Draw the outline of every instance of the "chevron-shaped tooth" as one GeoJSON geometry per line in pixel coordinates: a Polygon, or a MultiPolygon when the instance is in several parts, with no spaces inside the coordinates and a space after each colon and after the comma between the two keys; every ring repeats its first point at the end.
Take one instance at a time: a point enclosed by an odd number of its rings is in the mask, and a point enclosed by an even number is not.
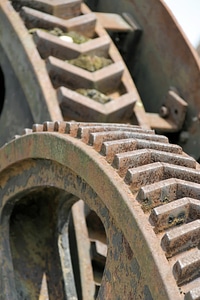
{"type": "Polygon", "coordinates": [[[144,210],[149,210],[157,206],[165,204],[184,197],[188,197],[193,198],[200,199],[200,184],[174,178],[170,178],[159,182],[142,187],[139,191],[137,195],[137,197],[138,201],[142,203],[142,206],[144,210]]]}
{"type": "MultiPolygon", "coordinates": [[[[198,245],[200,241],[200,220],[197,220],[190,223],[184,224],[181,226],[175,227],[166,232],[161,241],[161,245],[165,252],[166,252],[166,256],[169,257],[175,254],[180,252],[185,251],[198,245]]],[[[179,218],[184,220],[185,216],[183,211],[181,215],[181,212],[179,218]]]]}
{"type": "Polygon", "coordinates": [[[158,141],[168,143],[168,139],[164,136],[160,136],[152,134],[138,133],[130,132],[126,131],[122,132],[118,130],[119,131],[115,131],[106,133],[94,133],[90,134],[89,144],[94,146],[92,147],[94,147],[96,151],[100,151],[101,147],[103,142],[108,141],[122,139],[133,138],[138,139],[136,138],[145,139],[151,141],[158,141]]]}
{"type": "MultiPolygon", "coordinates": [[[[134,192],[143,186],[155,183],[159,181],[168,179],[173,178],[190,181],[194,183],[200,183],[200,172],[194,169],[189,168],[181,166],[166,163],[158,162],[156,163],[150,163],[150,164],[135,168],[131,168],[127,170],[127,166],[123,170],[122,166],[118,171],[121,176],[124,176],[126,169],[127,171],[125,178],[125,182],[130,185],[131,192],[134,192]]],[[[142,160],[137,159],[136,163],[141,163],[142,164],[146,162],[145,159],[140,159],[142,160]]],[[[181,165],[181,160],[180,163],[181,165]]]]}
{"type": "Polygon", "coordinates": [[[179,285],[182,284],[187,283],[187,282],[192,280],[197,277],[200,273],[200,251],[198,250],[191,252],[181,258],[174,264],[173,269],[174,276],[176,280],[179,285]]]}

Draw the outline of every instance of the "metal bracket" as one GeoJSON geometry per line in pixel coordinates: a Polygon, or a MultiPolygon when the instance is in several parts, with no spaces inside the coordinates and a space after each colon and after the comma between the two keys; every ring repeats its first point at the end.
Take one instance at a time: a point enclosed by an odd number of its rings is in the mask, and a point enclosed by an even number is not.
{"type": "Polygon", "coordinates": [[[127,56],[130,52],[130,48],[134,49],[134,47],[138,42],[141,36],[142,32],[142,30],[138,23],[135,19],[130,13],[124,12],[123,11],[122,16],[118,14],[112,13],[96,13],[96,15],[98,19],[106,30],[108,31],[112,39],[115,43],[117,46],[119,50],[123,55],[124,59],[127,60],[128,58],[127,56]]]}
{"type": "Polygon", "coordinates": [[[159,115],[157,114],[148,113],[148,116],[150,123],[151,128],[157,130],[157,131],[168,132],[176,132],[180,130],[182,128],[185,118],[188,105],[186,101],[181,98],[175,90],[176,89],[170,89],[168,92],[166,99],[160,110],[159,115]]]}

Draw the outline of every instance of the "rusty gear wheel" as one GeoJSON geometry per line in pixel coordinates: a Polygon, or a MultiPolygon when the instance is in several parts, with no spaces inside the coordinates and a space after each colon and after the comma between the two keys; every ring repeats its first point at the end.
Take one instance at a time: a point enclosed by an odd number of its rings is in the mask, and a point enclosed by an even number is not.
{"type": "Polygon", "coordinates": [[[0,33],[0,81],[2,92],[2,97],[0,107],[0,145],[4,144],[16,133],[21,132],[22,128],[31,126],[32,123],[39,123],[45,120],[69,120],[97,122],[117,122],[134,124],[153,129],[162,134],[168,134],[170,140],[182,146],[185,152],[199,160],[199,111],[200,71],[197,54],[185,38],[171,13],[163,2],[159,0],[145,1],[136,1],[116,0],[115,6],[102,0],[95,1],[65,0],[61,1],[39,0],[2,0],[0,6],[0,25],[3,29],[0,33]],[[69,60],[88,54],[98,56],[103,56],[112,60],[112,64],[102,70],[92,73],[70,64],[69,60]],[[64,34],[71,31],[79,32],[89,39],[82,44],[70,43],[55,35],[55,29],[64,34]],[[110,101],[106,103],[95,103],[99,95],[103,95],[110,101]],[[122,57],[113,42],[117,44],[121,53],[122,57]],[[108,31],[113,40],[108,36],[108,31]],[[115,100],[114,106],[111,99],[115,100]]]}
{"type": "MultiPolygon", "coordinates": [[[[166,137],[156,135],[150,130],[144,130],[136,126],[111,124],[97,124],[69,122],[48,122],[41,125],[34,125],[32,130],[27,130],[25,135],[17,138],[1,148],[0,155],[1,185],[1,228],[1,274],[0,281],[1,299],[25,299],[33,297],[39,299],[40,293],[46,291],[50,299],[141,299],[198,299],[200,295],[199,284],[199,225],[198,217],[199,181],[200,175],[196,161],[184,154],[179,146],[169,144],[166,137]],[[106,231],[108,249],[106,263],[100,288],[96,297],[90,262],[78,267],[78,261],[73,268],[71,260],[76,248],[80,259],[84,251],[89,258],[89,247],[84,246],[85,237],[82,245],[71,246],[71,256],[67,250],[72,238],[70,234],[70,213],[72,205],[81,198],[100,218],[106,231]],[[77,290],[77,286],[81,286],[81,294],[77,290]],[[79,268],[79,280],[76,272],[79,268]],[[34,226],[34,231],[28,229],[34,226]]],[[[74,223],[80,214],[74,216],[74,223]]]]}
{"type": "Polygon", "coordinates": [[[0,67],[2,71],[1,89],[5,91],[4,100],[0,107],[0,146],[11,139],[14,134],[19,134],[25,127],[29,127],[34,123],[40,123],[46,120],[56,121],[69,120],[97,122],[118,122],[125,123],[131,119],[138,125],[149,127],[142,102],[126,65],[110,37],[97,18],[83,2],[78,0],[66,1],[40,1],[36,0],[28,1],[12,1],[2,0],[0,6],[0,26],[5,29],[0,32],[0,67]],[[96,56],[109,59],[112,63],[105,68],[92,72],[70,64],[69,61],[85,55],[90,57],[96,56]],[[51,33],[56,30],[60,30],[62,37],[66,38],[65,34],[72,33],[83,36],[89,40],[81,44],[65,42],[58,36],[51,33]],[[114,106],[112,101],[103,104],[88,97],[95,92],[115,101],[114,106]],[[79,90],[84,91],[82,95],[79,90]],[[4,87],[3,80],[6,82],[4,87]],[[62,13],[66,14],[65,18],[62,13]],[[12,39],[12,47],[10,41],[12,39]]]}

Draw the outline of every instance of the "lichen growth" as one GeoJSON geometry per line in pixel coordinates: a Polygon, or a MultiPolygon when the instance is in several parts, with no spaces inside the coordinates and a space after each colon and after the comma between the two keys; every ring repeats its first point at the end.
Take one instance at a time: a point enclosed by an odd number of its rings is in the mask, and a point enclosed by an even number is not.
{"type": "Polygon", "coordinates": [[[170,227],[173,226],[181,225],[181,224],[185,223],[186,219],[186,215],[185,212],[181,212],[181,214],[180,212],[178,216],[176,216],[170,215],[168,219],[168,223],[170,227]]]}
{"type": "Polygon", "coordinates": [[[90,40],[90,39],[83,35],[74,31],[69,31],[71,32],[66,33],[66,35],[72,38],[74,43],[79,44],[85,43],[86,42],[90,40]]]}
{"type": "Polygon", "coordinates": [[[84,96],[88,97],[93,100],[97,101],[99,103],[104,104],[111,101],[112,99],[106,95],[95,89],[77,89],[76,92],[77,92],[84,96]]]}
{"type": "Polygon", "coordinates": [[[90,39],[83,35],[77,32],[73,31],[65,32],[61,29],[57,27],[54,28],[50,30],[45,29],[41,28],[31,28],[29,31],[30,34],[32,34],[38,30],[41,30],[49,33],[53,35],[58,37],[65,36],[71,37],[73,41],[73,43],[80,44],[84,43],[90,40],[90,39]]]}
{"type": "Polygon", "coordinates": [[[92,72],[99,70],[111,64],[112,64],[112,60],[104,57],[100,57],[95,55],[91,56],[87,55],[80,55],[79,57],[75,59],[67,60],[67,62],[71,64],[89,71],[92,72]]]}
{"type": "Polygon", "coordinates": [[[142,208],[144,212],[146,212],[150,210],[151,210],[152,206],[152,200],[150,198],[146,198],[142,200],[142,208]]]}

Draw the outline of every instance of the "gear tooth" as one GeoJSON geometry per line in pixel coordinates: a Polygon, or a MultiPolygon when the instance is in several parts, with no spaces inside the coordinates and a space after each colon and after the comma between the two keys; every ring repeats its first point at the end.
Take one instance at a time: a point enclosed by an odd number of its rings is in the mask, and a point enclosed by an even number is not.
{"type": "Polygon", "coordinates": [[[191,253],[186,255],[183,257],[177,260],[173,267],[174,276],[178,284],[180,285],[189,281],[196,278],[199,274],[200,260],[200,251],[195,249],[193,250],[195,251],[191,251],[191,253]]]}
{"type": "Polygon", "coordinates": [[[151,212],[150,217],[150,221],[151,223],[154,227],[156,232],[161,232],[182,224],[188,223],[190,219],[193,220],[195,213],[192,219],[192,217],[190,212],[192,212],[192,207],[199,201],[188,197],[184,197],[173,202],[153,208],[151,212]]]}
{"type": "Polygon", "coordinates": [[[54,131],[61,133],[66,133],[66,122],[60,121],[56,121],[54,125],[54,131]]]}
{"type": "MultiPolygon", "coordinates": [[[[200,220],[195,220],[195,221],[185,224],[181,224],[181,226],[177,226],[173,228],[168,230],[164,235],[161,240],[161,245],[166,254],[167,257],[171,257],[171,256],[184,251],[195,247],[198,246],[199,242],[200,228],[200,220]]],[[[180,222],[184,221],[185,216],[184,215],[184,211],[182,214],[182,218],[179,218],[180,222]]],[[[173,215],[172,217],[172,223],[173,221],[173,215]]]]}
{"type": "Polygon", "coordinates": [[[43,131],[54,132],[55,130],[54,131],[55,126],[55,122],[53,122],[47,121],[43,123],[43,131]]]}
{"type": "Polygon", "coordinates": [[[33,132],[43,132],[43,125],[41,124],[33,124],[32,129],[33,132]]]}
{"type": "Polygon", "coordinates": [[[32,129],[26,128],[25,128],[22,133],[23,135],[32,133],[34,131],[32,129]]]}

